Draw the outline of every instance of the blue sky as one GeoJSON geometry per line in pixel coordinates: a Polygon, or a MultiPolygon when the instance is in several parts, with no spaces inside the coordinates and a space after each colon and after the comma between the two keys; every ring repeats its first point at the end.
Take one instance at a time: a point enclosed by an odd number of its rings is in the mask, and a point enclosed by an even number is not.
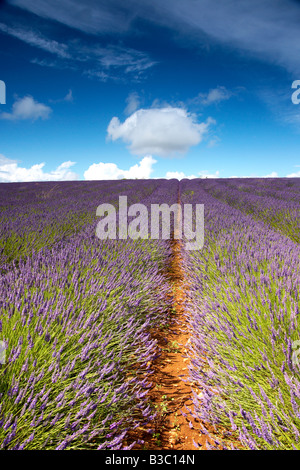
{"type": "Polygon", "coordinates": [[[270,177],[300,176],[300,105],[292,103],[293,82],[300,79],[300,2],[293,0],[130,0],[86,0],[9,0],[0,2],[0,182],[87,179],[217,177],[270,177]]]}

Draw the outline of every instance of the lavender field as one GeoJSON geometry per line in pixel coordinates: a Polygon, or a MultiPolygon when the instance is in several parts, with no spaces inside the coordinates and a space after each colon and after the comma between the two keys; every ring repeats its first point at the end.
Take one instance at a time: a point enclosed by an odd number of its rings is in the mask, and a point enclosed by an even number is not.
{"type": "MultiPolygon", "coordinates": [[[[171,240],[133,239],[100,240],[96,235],[96,207],[108,202],[118,208],[118,197],[126,195],[130,204],[141,203],[150,208],[150,204],[204,204],[204,245],[202,249],[187,251],[181,243],[182,266],[188,298],[185,309],[190,335],[190,378],[195,388],[191,414],[201,425],[201,432],[211,437],[210,449],[300,449],[300,368],[295,347],[300,339],[298,320],[300,305],[300,178],[269,179],[170,179],[29,183],[6,183],[0,185],[0,339],[6,345],[5,360],[0,366],[0,447],[5,450],[134,449],[139,440],[126,444],[127,433],[142,426],[152,427],[157,413],[149,397],[152,381],[151,362],[160,354],[152,332],[158,329],[167,334],[174,293],[163,272],[172,257],[171,240]]],[[[194,441],[194,449],[201,449],[199,443],[194,441]]]]}

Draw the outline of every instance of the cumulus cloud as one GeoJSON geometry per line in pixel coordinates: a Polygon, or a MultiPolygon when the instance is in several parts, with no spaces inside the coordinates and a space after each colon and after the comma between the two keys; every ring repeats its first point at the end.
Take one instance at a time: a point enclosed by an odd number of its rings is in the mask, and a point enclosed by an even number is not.
{"type": "Polygon", "coordinates": [[[194,175],[186,176],[184,172],[180,171],[169,171],[168,173],[167,171],[165,178],[168,179],[176,179],[180,180],[183,179],[193,179],[198,177],[194,175]]]}
{"type": "Polygon", "coordinates": [[[51,113],[52,109],[45,105],[34,100],[32,96],[26,96],[22,98],[19,98],[14,102],[11,113],[4,112],[0,114],[0,119],[11,120],[32,120],[34,121],[40,118],[43,119],[47,119],[51,113]]]}
{"type": "MultiPolygon", "coordinates": [[[[173,171],[175,172],[169,171],[171,172],[167,172],[165,178],[170,179],[174,178],[179,180],[184,179],[188,179],[201,178],[203,179],[208,178],[213,179],[220,178],[220,173],[218,170],[214,173],[210,173],[207,171],[201,171],[197,173],[197,175],[192,174],[192,175],[187,176],[184,172],[180,171],[173,171]]],[[[243,178],[247,179],[248,178],[278,178],[279,176],[277,172],[273,171],[263,176],[255,175],[244,175],[240,176],[234,175],[227,177],[234,179],[243,178]]],[[[290,178],[300,177],[300,171],[286,175],[285,177],[290,178]]]]}
{"type": "Polygon", "coordinates": [[[214,173],[210,173],[206,171],[202,171],[198,173],[199,177],[204,179],[205,178],[219,178],[220,173],[221,172],[217,171],[214,173]]]}
{"type": "Polygon", "coordinates": [[[234,175],[229,177],[230,178],[236,178],[234,179],[243,178],[275,178],[279,177],[278,173],[276,172],[272,172],[266,175],[258,175],[254,174],[250,175],[242,175],[238,176],[234,175]]]}
{"type": "Polygon", "coordinates": [[[287,175],[287,177],[291,178],[300,177],[300,171],[298,171],[287,175]]]}
{"type": "Polygon", "coordinates": [[[121,123],[117,117],[113,117],[109,124],[107,131],[110,139],[114,141],[121,138],[125,143],[129,144],[129,150],[134,154],[141,155],[150,153],[161,156],[169,156],[187,152],[190,147],[196,145],[201,142],[205,133],[207,133],[211,124],[216,123],[212,118],[208,118],[205,122],[197,123],[194,115],[189,114],[183,108],[168,107],[162,108],[141,109],[135,112],[122,123],[121,123]]]}
{"type": "Polygon", "coordinates": [[[53,181],[74,180],[78,179],[78,175],[69,169],[76,163],[69,161],[64,162],[51,172],[44,172],[43,168],[45,163],[36,164],[31,166],[30,168],[20,167],[17,162],[9,159],[2,155],[0,155],[0,182],[20,182],[43,181],[53,181]]]}
{"type": "Polygon", "coordinates": [[[151,174],[153,171],[153,166],[157,161],[150,155],[143,158],[139,163],[134,165],[127,170],[120,169],[115,163],[105,163],[101,162],[92,164],[84,173],[85,180],[115,180],[124,178],[131,179],[149,179],[151,174]]]}
{"type": "Polygon", "coordinates": [[[3,165],[9,163],[14,163],[15,161],[13,160],[8,158],[2,154],[0,154],[0,165],[3,165]]]}

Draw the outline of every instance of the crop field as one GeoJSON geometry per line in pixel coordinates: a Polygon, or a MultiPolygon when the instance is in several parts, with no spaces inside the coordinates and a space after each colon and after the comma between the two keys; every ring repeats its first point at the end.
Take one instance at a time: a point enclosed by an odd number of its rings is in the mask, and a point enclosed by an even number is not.
{"type": "Polygon", "coordinates": [[[300,178],[233,179],[170,179],[20,183],[0,183],[0,438],[0,449],[5,450],[138,449],[165,448],[201,450],[220,449],[300,449],[300,245],[300,178]],[[204,246],[200,249],[186,250],[187,237],[178,240],[175,236],[175,219],[171,220],[170,238],[153,237],[98,239],[96,229],[99,219],[95,211],[100,204],[112,204],[118,214],[119,196],[127,196],[128,205],[141,204],[148,209],[150,223],[152,204],[204,206],[204,246]],[[158,381],[166,363],[178,381],[158,381]],[[185,398],[176,409],[172,407],[179,395],[185,398]],[[180,345],[180,331],[185,329],[184,344],[180,345]],[[178,326],[179,317],[184,320],[184,326],[178,326]],[[180,376],[185,363],[186,376],[180,376]]]}

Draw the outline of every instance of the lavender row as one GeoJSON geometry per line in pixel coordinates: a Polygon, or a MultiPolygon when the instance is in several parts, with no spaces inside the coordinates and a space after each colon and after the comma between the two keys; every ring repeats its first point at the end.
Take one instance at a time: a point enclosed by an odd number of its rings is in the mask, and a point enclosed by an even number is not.
{"type": "Polygon", "coordinates": [[[98,204],[109,202],[117,206],[120,191],[124,194],[130,194],[132,202],[142,199],[157,187],[159,180],[149,185],[144,181],[139,182],[136,194],[133,189],[134,183],[129,180],[119,181],[39,183],[16,183],[0,185],[0,253],[2,262],[16,261],[21,257],[25,257],[31,253],[45,247],[53,246],[65,240],[70,236],[79,232],[86,224],[91,223],[95,220],[95,209],[98,204]]]}
{"type": "Polygon", "coordinates": [[[221,180],[228,186],[243,192],[253,193],[259,196],[264,196],[271,197],[288,201],[300,202],[300,183],[299,178],[249,178],[237,179],[233,178],[231,179],[227,179],[221,180]]]}
{"type": "MultiPolygon", "coordinates": [[[[157,347],[150,334],[150,328],[167,325],[170,297],[169,287],[160,271],[171,255],[168,242],[159,240],[99,240],[95,234],[96,224],[94,220],[64,240],[19,259],[18,265],[12,263],[0,279],[0,338],[7,345],[6,360],[0,370],[0,444],[2,449],[121,449],[128,430],[151,421],[155,415],[147,396],[151,381],[150,364],[157,353],[157,347]]],[[[126,180],[126,191],[119,185],[119,195],[127,194],[129,200],[135,202],[143,192],[145,198],[139,201],[150,207],[151,203],[171,202],[177,195],[179,182],[135,182],[130,191],[126,180]]],[[[95,203],[94,211],[103,198],[95,203]]],[[[72,211],[72,198],[68,208],[72,211]]]]}
{"type": "MultiPolygon", "coordinates": [[[[211,195],[244,212],[252,215],[256,218],[263,220],[269,227],[274,228],[290,238],[294,241],[300,242],[300,208],[299,203],[288,199],[284,200],[269,196],[261,196],[257,195],[255,185],[252,186],[253,192],[243,192],[236,189],[232,184],[229,186],[226,181],[219,181],[216,180],[203,182],[203,188],[208,191],[211,195]]],[[[300,188],[298,185],[299,191],[300,196],[300,188]]]]}
{"type": "Polygon", "coordinates": [[[203,189],[203,181],[195,180],[191,181],[183,180],[181,184],[181,203],[202,203],[205,207],[205,243],[201,251],[183,251],[184,267],[190,289],[187,309],[192,337],[190,354],[192,363],[190,374],[195,385],[194,402],[196,418],[205,423],[204,432],[208,433],[209,426],[223,434],[224,440],[215,440],[215,444],[224,448],[273,449],[299,449],[300,407],[300,369],[294,347],[300,339],[298,319],[300,303],[300,246],[262,222],[214,198],[203,189]],[[236,441],[237,445],[229,444],[236,441]]]}

